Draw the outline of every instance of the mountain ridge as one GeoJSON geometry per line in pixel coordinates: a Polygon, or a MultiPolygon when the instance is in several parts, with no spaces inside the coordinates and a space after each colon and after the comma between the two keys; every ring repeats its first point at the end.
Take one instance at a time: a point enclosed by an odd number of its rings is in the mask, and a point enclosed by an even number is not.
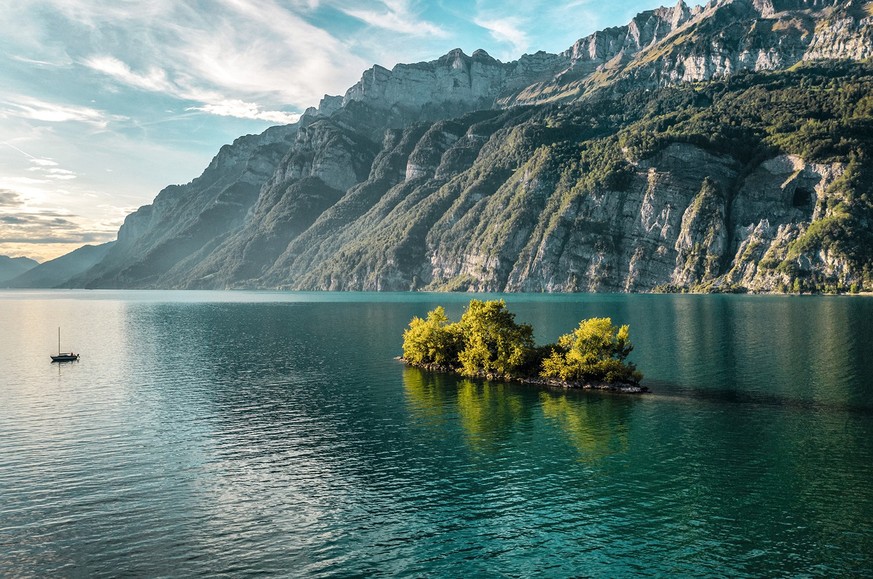
{"type": "MultiPolygon", "coordinates": [[[[753,77],[788,110],[794,97],[813,118],[795,128],[815,132],[813,121],[830,123],[833,131],[856,131],[848,106],[858,108],[862,125],[870,119],[863,96],[871,70],[862,62],[873,55],[873,22],[864,3],[823,0],[718,0],[694,9],[683,4],[642,12],[627,25],[593,33],[557,56],[541,52],[504,64],[480,50],[469,56],[456,49],[431,62],[371,68],[342,97],[327,95],[297,123],[244,137],[222,148],[202,176],[188,184],[166,188],[148,205],[127,217],[115,245],[101,262],[69,282],[69,286],[218,288],[275,287],[298,289],[445,289],[535,291],[646,291],[672,289],[779,291],[793,288],[802,271],[807,289],[868,287],[863,261],[840,265],[804,254],[808,267],[765,275],[738,259],[737,249],[763,260],[767,248],[781,265],[796,240],[822,220],[845,225],[827,205],[835,195],[856,198],[858,190],[830,192],[850,167],[849,153],[867,159],[869,140],[857,135],[835,155],[806,154],[782,118],[728,118],[724,115],[746,110],[737,95],[759,96],[753,77]],[[830,91],[820,104],[784,84],[785,79],[820,84],[830,91]],[[826,81],[832,75],[844,75],[855,100],[848,104],[826,81]],[[743,151],[721,151],[711,135],[758,152],[760,159],[745,159],[743,151]],[[776,207],[799,188],[805,201],[790,211],[776,207]],[[773,199],[744,204],[759,181],[773,199]],[[762,224],[761,212],[774,211],[779,225],[762,224]],[[688,128],[680,137],[671,134],[667,122],[688,128]],[[765,76],[772,70],[786,70],[782,78],[765,76]],[[815,67],[827,55],[828,71],[815,67]],[[860,63],[841,68],[841,60],[860,63]]],[[[854,162],[851,184],[866,183],[865,163],[854,162]]],[[[851,227],[870,227],[863,219],[851,227]]]]}
{"type": "Polygon", "coordinates": [[[39,265],[38,261],[25,257],[11,257],[0,254],[0,284],[7,284],[9,281],[39,265]]]}

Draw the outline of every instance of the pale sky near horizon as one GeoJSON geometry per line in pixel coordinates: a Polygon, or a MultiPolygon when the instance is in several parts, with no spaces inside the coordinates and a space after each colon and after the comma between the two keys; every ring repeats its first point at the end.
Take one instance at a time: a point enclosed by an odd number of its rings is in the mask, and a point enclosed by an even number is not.
{"type": "Polygon", "coordinates": [[[480,47],[504,62],[538,50],[558,53],[595,30],[627,23],[634,14],[661,5],[657,0],[579,0],[506,3],[501,0],[149,0],[0,0],[0,255],[27,256],[44,262],[85,244],[111,241],[126,215],[148,202],[166,185],[187,182],[200,174],[221,146],[244,134],[257,133],[272,125],[292,122],[325,94],[343,94],[374,62],[390,68],[397,63],[432,60],[459,46],[468,55],[480,47]]]}

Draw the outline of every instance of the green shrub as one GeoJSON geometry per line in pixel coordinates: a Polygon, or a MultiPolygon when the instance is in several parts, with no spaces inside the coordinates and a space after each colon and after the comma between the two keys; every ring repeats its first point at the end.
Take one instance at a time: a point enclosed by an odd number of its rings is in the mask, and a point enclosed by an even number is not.
{"type": "Polygon", "coordinates": [[[435,364],[443,366],[453,366],[457,364],[458,355],[463,343],[463,336],[456,324],[450,324],[443,307],[440,306],[428,313],[426,320],[416,317],[411,321],[409,327],[403,334],[403,358],[415,364],[435,364]]]}
{"type": "Polygon", "coordinates": [[[531,325],[515,323],[515,314],[508,311],[504,300],[481,301],[472,299],[459,322],[451,323],[440,306],[429,312],[426,319],[414,317],[403,335],[403,355],[405,360],[416,365],[436,365],[454,370],[466,376],[494,375],[532,378],[538,376],[572,382],[595,380],[607,382],[639,383],[643,376],[633,365],[624,361],[633,348],[629,338],[629,326],[614,327],[610,318],[595,318],[582,321],[574,332],[561,337],[556,345],[535,346],[531,325]]]}
{"type": "Polygon", "coordinates": [[[633,348],[629,338],[629,329],[627,325],[617,327],[612,324],[611,318],[592,318],[581,322],[574,332],[561,336],[552,354],[543,361],[542,376],[573,382],[591,380],[638,383],[642,378],[642,374],[636,370],[635,365],[623,362],[633,348]]]}
{"type": "Polygon", "coordinates": [[[464,347],[458,355],[462,373],[473,376],[482,372],[504,375],[511,375],[525,362],[527,352],[534,347],[532,326],[525,324],[515,324],[515,314],[508,311],[504,300],[496,300],[488,301],[472,300],[459,323],[465,339],[464,347]]]}

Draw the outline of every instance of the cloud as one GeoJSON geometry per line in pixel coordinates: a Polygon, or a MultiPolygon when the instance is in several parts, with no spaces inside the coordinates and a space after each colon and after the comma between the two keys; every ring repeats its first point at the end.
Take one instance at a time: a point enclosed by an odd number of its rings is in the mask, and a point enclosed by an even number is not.
{"type": "Polygon", "coordinates": [[[265,111],[260,109],[257,104],[244,102],[240,100],[227,100],[214,104],[209,104],[199,107],[190,107],[185,110],[192,111],[200,111],[215,115],[249,119],[263,120],[276,123],[287,124],[295,122],[299,119],[301,115],[296,113],[289,113],[281,111],[265,111]]]}
{"type": "Polygon", "coordinates": [[[275,0],[213,0],[205,11],[186,3],[165,0],[153,0],[144,11],[137,2],[136,9],[101,6],[80,0],[41,0],[66,18],[68,27],[88,29],[90,36],[86,46],[70,48],[79,52],[78,64],[125,86],[196,102],[201,110],[229,111],[224,101],[241,101],[255,104],[261,116],[289,105],[302,109],[316,103],[325,92],[341,92],[353,82],[368,63],[351,53],[345,42],[309,22],[298,13],[318,9],[318,2],[281,3],[275,0]]]}
{"type": "Polygon", "coordinates": [[[102,243],[114,240],[115,236],[99,232],[84,232],[79,234],[67,237],[61,236],[28,236],[20,237],[0,235],[0,244],[74,244],[78,246],[90,243],[102,243]]]}
{"type": "Polygon", "coordinates": [[[381,4],[382,8],[375,10],[370,8],[346,7],[338,7],[342,12],[371,26],[406,35],[422,37],[448,37],[447,31],[438,26],[419,18],[411,12],[408,0],[382,0],[381,4]]]}
{"type": "Polygon", "coordinates": [[[32,166],[26,169],[29,172],[37,173],[40,178],[38,181],[44,183],[48,180],[62,181],[76,179],[77,177],[76,172],[66,169],[60,168],[58,163],[50,159],[31,157],[29,160],[32,166]]]}
{"type": "Polygon", "coordinates": [[[33,164],[42,167],[54,167],[59,166],[57,162],[50,159],[45,159],[33,157],[29,160],[33,164]]]}
{"type": "Polygon", "coordinates": [[[75,122],[83,123],[104,129],[112,121],[122,120],[126,117],[111,114],[93,108],[48,102],[36,98],[23,95],[16,95],[0,102],[0,118],[14,117],[52,123],[75,122]]]}
{"type": "Polygon", "coordinates": [[[83,64],[91,69],[104,74],[125,85],[147,91],[162,93],[178,98],[202,102],[201,106],[187,107],[185,111],[199,111],[214,115],[266,121],[283,124],[296,122],[301,114],[270,110],[262,110],[258,104],[236,99],[223,99],[220,93],[202,90],[170,81],[166,72],[153,67],[145,74],[135,73],[128,65],[113,57],[105,56],[88,58],[83,64]]]}
{"type": "Polygon", "coordinates": [[[64,169],[55,168],[51,168],[45,171],[45,177],[49,179],[62,181],[76,179],[77,175],[72,171],[64,169]]]}
{"type": "Polygon", "coordinates": [[[112,56],[90,56],[82,64],[91,69],[111,77],[120,82],[129,86],[149,91],[175,93],[180,92],[173,84],[168,81],[166,73],[155,67],[150,68],[146,74],[135,73],[127,64],[112,56]]]}
{"type": "Polygon", "coordinates": [[[99,231],[80,225],[78,216],[51,210],[34,209],[23,211],[17,209],[13,212],[5,211],[0,205],[0,244],[18,244],[23,243],[50,244],[86,243],[94,241],[106,241],[114,238],[114,231],[99,231]]]}
{"type": "Polygon", "coordinates": [[[37,225],[41,227],[47,226],[52,227],[59,227],[66,228],[77,227],[76,224],[68,219],[59,217],[51,217],[50,215],[28,214],[19,214],[17,215],[0,215],[0,224],[25,225],[37,225]]]}
{"type": "MultiPolygon", "coordinates": [[[[79,75],[71,88],[90,84],[89,90],[103,92],[104,102],[111,102],[123,88],[165,95],[184,101],[179,108],[194,107],[203,112],[225,116],[234,110],[243,112],[243,118],[286,123],[291,114],[288,109],[301,111],[317,103],[325,93],[339,94],[354,83],[373,60],[361,56],[351,48],[357,41],[347,35],[333,35],[333,24],[324,17],[337,16],[333,0],[212,0],[204,3],[168,0],[97,2],[93,0],[30,0],[20,3],[0,1],[4,11],[4,21],[16,26],[0,24],[0,45],[14,46],[14,61],[39,67],[62,62],[70,75],[79,75]],[[228,100],[254,104],[257,112],[253,114],[250,107],[227,107],[228,100]]],[[[389,16],[398,21],[410,15],[406,2],[390,1],[389,16]]],[[[37,111],[30,115],[53,119],[71,117],[37,111]]]]}
{"type": "Polygon", "coordinates": [[[23,205],[23,201],[19,193],[8,189],[0,189],[0,209],[7,207],[17,207],[23,205]]]}
{"type": "Polygon", "coordinates": [[[510,44],[512,47],[513,57],[516,58],[528,50],[530,43],[529,38],[522,28],[524,24],[520,19],[515,17],[493,18],[492,19],[480,17],[474,20],[475,24],[487,30],[493,39],[499,42],[510,44]]]}

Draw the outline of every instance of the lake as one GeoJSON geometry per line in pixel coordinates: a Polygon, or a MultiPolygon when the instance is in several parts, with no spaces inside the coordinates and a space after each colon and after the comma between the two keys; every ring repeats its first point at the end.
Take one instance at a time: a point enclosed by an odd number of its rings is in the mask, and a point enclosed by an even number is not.
{"type": "Polygon", "coordinates": [[[640,396],[542,389],[530,386],[473,381],[406,368],[394,359],[401,351],[401,333],[411,318],[441,304],[457,320],[471,296],[452,294],[335,294],[263,292],[4,291],[0,301],[0,576],[147,576],[236,575],[371,576],[873,576],[873,298],[635,295],[504,295],[518,321],[532,323],[538,343],[552,342],[588,317],[605,316],[631,327],[635,361],[654,393],[640,396]],[[64,349],[82,353],[79,363],[51,364],[60,325],[64,349]]]}

